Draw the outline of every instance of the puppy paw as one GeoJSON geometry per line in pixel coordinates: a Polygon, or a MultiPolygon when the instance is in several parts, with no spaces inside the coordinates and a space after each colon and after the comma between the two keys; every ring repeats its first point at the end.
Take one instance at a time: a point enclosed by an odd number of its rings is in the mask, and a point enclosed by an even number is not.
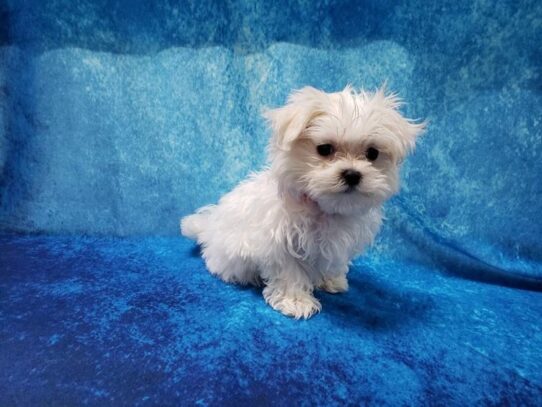
{"type": "Polygon", "coordinates": [[[293,297],[286,296],[271,306],[285,315],[298,319],[307,319],[309,318],[321,310],[321,305],[319,301],[311,295],[306,295],[302,296],[291,296],[293,297]]]}
{"type": "Polygon", "coordinates": [[[302,318],[307,319],[309,318],[321,310],[321,303],[310,293],[302,292],[290,293],[288,294],[282,293],[269,287],[266,287],[263,292],[264,297],[266,301],[271,307],[285,315],[298,319],[302,318]]]}
{"type": "Polygon", "coordinates": [[[319,287],[321,289],[329,293],[336,294],[334,293],[346,292],[348,289],[348,282],[346,276],[342,275],[334,278],[325,279],[319,287]]]}

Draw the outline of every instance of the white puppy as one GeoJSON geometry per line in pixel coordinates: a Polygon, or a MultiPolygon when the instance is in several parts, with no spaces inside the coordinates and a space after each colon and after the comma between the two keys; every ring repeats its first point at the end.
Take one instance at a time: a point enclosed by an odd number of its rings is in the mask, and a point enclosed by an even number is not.
{"type": "Polygon", "coordinates": [[[398,112],[401,102],[396,95],[386,95],[382,88],[374,93],[358,92],[347,86],[343,91],[329,94],[310,87],[294,92],[289,98],[286,106],[264,113],[273,131],[269,146],[270,165],[267,169],[252,175],[214,205],[203,207],[196,214],[182,218],[181,227],[183,235],[195,239],[201,245],[203,257],[210,272],[231,283],[265,285],[263,295],[268,304],[283,314],[297,318],[308,318],[322,308],[313,294],[313,289],[321,289],[331,293],[343,292],[348,289],[347,274],[350,260],[361,253],[373,240],[382,223],[382,203],[399,190],[399,165],[408,152],[414,148],[416,138],[425,126],[405,118],[398,112]]]}

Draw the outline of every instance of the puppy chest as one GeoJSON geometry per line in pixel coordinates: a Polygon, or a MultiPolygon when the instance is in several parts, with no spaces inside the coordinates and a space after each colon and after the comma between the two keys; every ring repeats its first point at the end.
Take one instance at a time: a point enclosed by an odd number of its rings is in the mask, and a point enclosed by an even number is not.
{"type": "Polygon", "coordinates": [[[346,264],[357,250],[359,243],[359,237],[357,232],[347,225],[335,223],[337,222],[314,222],[305,226],[303,229],[298,228],[292,240],[292,248],[297,255],[312,266],[331,268],[346,264]]]}

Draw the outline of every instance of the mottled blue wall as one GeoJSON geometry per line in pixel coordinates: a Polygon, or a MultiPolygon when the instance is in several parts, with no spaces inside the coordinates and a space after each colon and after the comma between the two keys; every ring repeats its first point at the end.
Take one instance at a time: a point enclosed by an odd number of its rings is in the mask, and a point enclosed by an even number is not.
{"type": "Polygon", "coordinates": [[[389,219],[374,252],[412,259],[444,263],[461,256],[467,269],[469,258],[477,258],[493,266],[523,274],[537,273],[534,260],[542,261],[542,156],[542,4],[538,1],[449,1],[445,2],[319,1],[267,2],[250,1],[200,2],[69,1],[12,0],[0,6],[0,228],[4,230],[121,235],[141,234],[176,235],[179,217],[204,204],[211,203],[250,172],[265,164],[264,150],[268,134],[259,115],[262,107],[280,105],[291,90],[308,84],[331,91],[340,89],[347,83],[372,89],[385,81],[409,102],[404,111],[411,117],[429,118],[429,130],[413,157],[404,165],[402,194],[390,202],[387,209],[389,219]]]}

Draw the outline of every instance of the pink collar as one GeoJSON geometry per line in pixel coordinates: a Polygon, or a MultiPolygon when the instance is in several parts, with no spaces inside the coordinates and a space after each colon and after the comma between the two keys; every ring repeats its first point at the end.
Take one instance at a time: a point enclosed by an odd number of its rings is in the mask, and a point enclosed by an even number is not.
{"type": "Polygon", "coordinates": [[[301,205],[309,207],[309,208],[318,210],[319,212],[323,212],[322,211],[318,203],[307,194],[305,193],[304,193],[299,196],[297,200],[301,205]]]}
{"type": "Polygon", "coordinates": [[[310,212],[319,218],[328,216],[321,208],[317,202],[306,193],[299,193],[292,191],[287,191],[284,195],[295,205],[299,208],[310,212]]]}

